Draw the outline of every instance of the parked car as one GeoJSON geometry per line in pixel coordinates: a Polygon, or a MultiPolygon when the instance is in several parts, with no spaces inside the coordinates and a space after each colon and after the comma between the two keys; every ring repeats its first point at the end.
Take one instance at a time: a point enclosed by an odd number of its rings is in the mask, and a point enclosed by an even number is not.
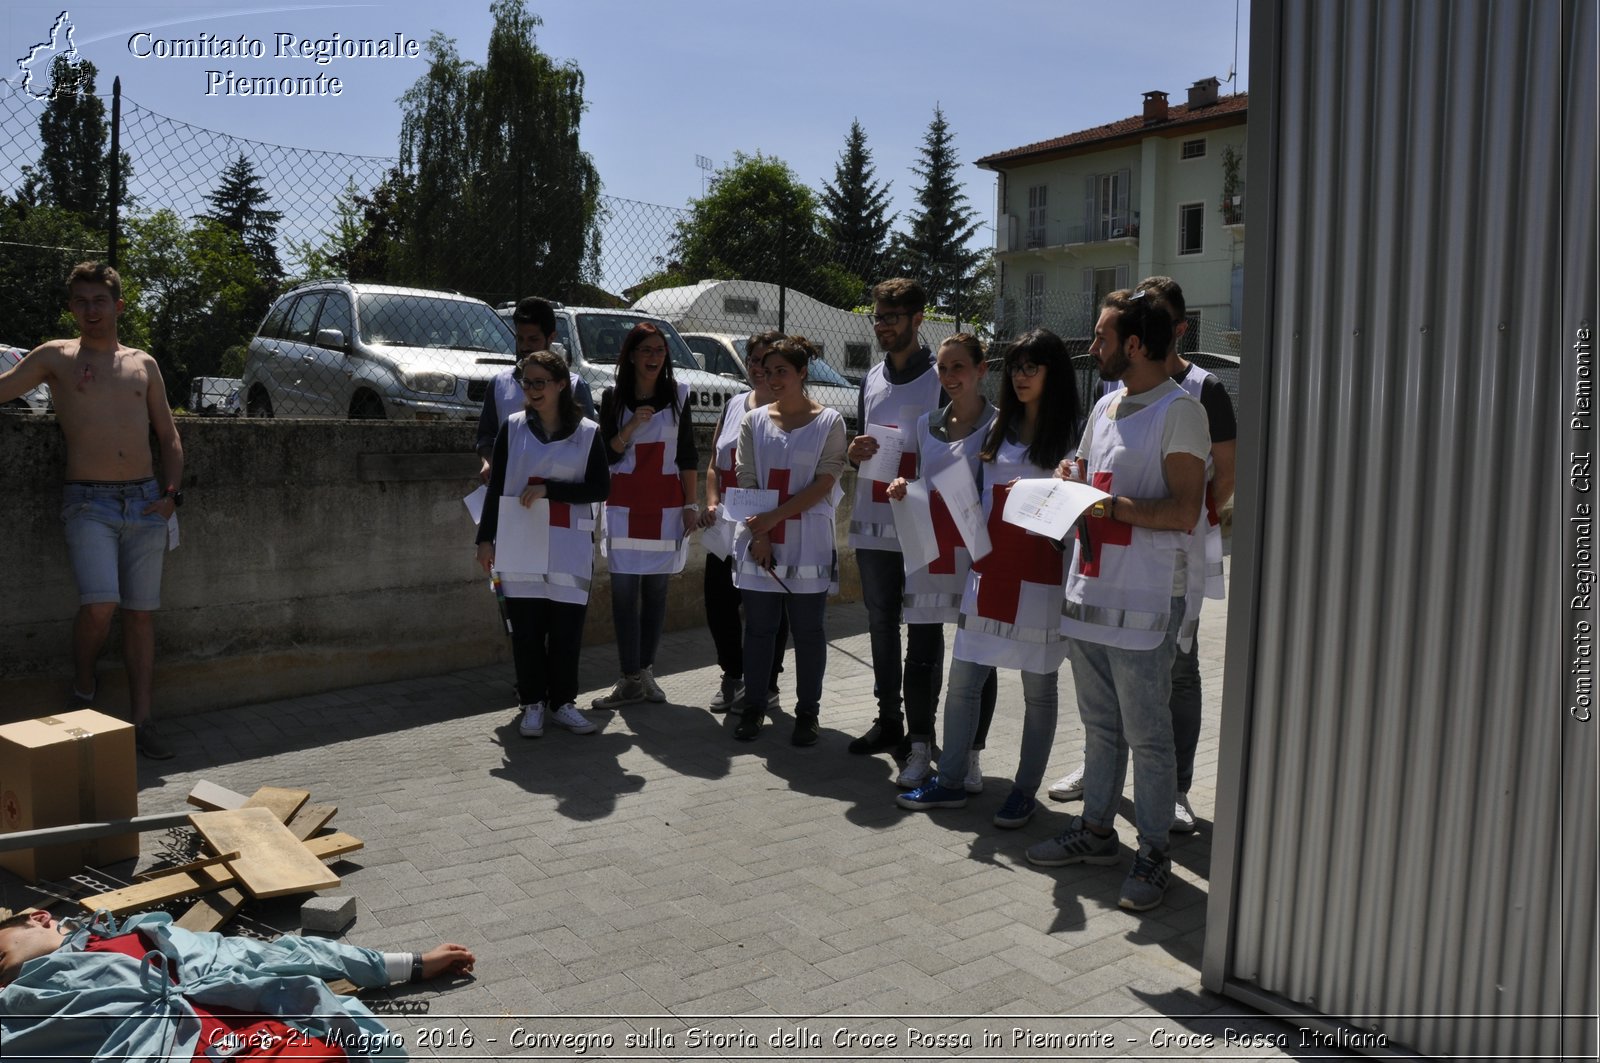
{"type": "Polygon", "coordinates": [[[515,362],[514,334],[488,304],[459,293],[330,280],[305,283],[278,297],[251,342],[241,383],[248,416],[426,420],[476,420],[494,373],[515,362]]]}
{"type": "MultiPolygon", "coordinates": [[[[835,409],[843,416],[848,435],[858,434],[859,385],[852,384],[833,366],[818,358],[808,368],[807,393],[819,403],[835,409]]],[[[701,361],[706,370],[741,382],[747,381],[745,358],[748,338],[724,333],[695,332],[682,334],[685,342],[701,361]]]]}
{"type": "Polygon", "coordinates": [[[204,416],[237,415],[237,402],[231,412],[228,407],[229,396],[239,390],[242,381],[237,378],[207,377],[196,377],[191,380],[190,396],[187,408],[190,413],[204,416]]]}
{"type": "MultiPolygon", "coordinates": [[[[26,412],[45,413],[53,411],[53,397],[48,385],[38,385],[22,395],[5,404],[3,408],[9,412],[26,412]]],[[[0,344],[0,372],[6,371],[17,365],[28,352],[24,349],[0,344]]]]}
{"type": "MultiPolygon", "coordinates": [[[[564,350],[571,366],[591,386],[598,409],[602,390],[614,383],[618,355],[623,339],[639,322],[650,322],[659,328],[667,339],[674,377],[689,387],[689,403],[694,424],[704,426],[714,426],[726,401],[746,389],[742,376],[736,381],[702,369],[684,340],[673,326],[664,319],[633,311],[556,305],[556,340],[564,350]]],[[[514,307],[506,304],[497,311],[509,326],[514,307]]]]}

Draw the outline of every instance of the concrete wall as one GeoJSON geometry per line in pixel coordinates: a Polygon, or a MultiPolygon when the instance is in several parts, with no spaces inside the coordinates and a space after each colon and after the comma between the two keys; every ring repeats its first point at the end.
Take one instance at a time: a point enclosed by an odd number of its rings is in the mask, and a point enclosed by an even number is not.
{"type": "MultiPolygon", "coordinates": [[[[186,419],[179,420],[187,460],[180,548],[167,555],[157,633],[156,712],[173,715],[504,661],[510,674],[508,645],[485,581],[474,562],[474,530],[460,499],[476,484],[471,425],[186,419]]],[[[71,674],[71,628],[78,601],[58,518],[66,448],[53,417],[0,416],[0,495],[9,501],[0,511],[0,720],[28,718],[61,707],[71,674]]],[[[702,624],[703,551],[696,544],[669,600],[669,629],[702,624]]],[[[599,559],[585,642],[596,647],[613,639],[604,562],[599,559]]],[[[127,707],[120,657],[120,630],[115,629],[100,671],[102,702],[113,709],[127,707]]],[[[838,523],[847,594],[858,594],[852,558],[844,546],[845,511],[838,523]]]]}

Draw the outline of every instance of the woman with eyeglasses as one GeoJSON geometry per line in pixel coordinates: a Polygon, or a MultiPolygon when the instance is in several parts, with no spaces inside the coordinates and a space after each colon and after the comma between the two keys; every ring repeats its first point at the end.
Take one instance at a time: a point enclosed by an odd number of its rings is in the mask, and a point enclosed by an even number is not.
{"type": "Polygon", "coordinates": [[[477,537],[477,561],[486,573],[496,573],[496,547],[503,505],[531,508],[539,500],[546,501],[548,548],[546,571],[538,573],[501,572],[521,713],[518,732],[525,737],[542,737],[547,720],[582,735],[597,729],[577,708],[578,666],[593,564],[593,536],[596,504],[605,499],[610,483],[609,467],[595,421],[583,418],[573,397],[567,365],[552,352],[542,351],[525,356],[514,373],[523,390],[525,409],[510,416],[498,432],[491,458],[489,484],[477,537]]]}
{"type": "MultiPolygon", "coordinates": [[[[722,492],[737,485],[735,454],[744,416],[751,409],[768,405],[775,399],[767,385],[763,361],[767,350],[784,335],[774,330],[751,336],[745,346],[745,367],[751,390],[726,400],[713,437],[713,452],[706,473],[706,506],[700,518],[701,542],[707,551],[703,587],[704,606],[721,673],[720,689],[708,708],[714,713],[738,711],[743,701],[744,675],[741,594],[734,585],[732,555],[735,524],[722,510],[722,492]]],[[[788,635],[787,614],[780,617],[767,692],[769,709],[777,707],[778,693],[777,683],[788,635]]]]}
{"type": "MultiPolygon", "coordinates": [[[[930,516],[939,547],[939,556],[927,565],[905,572],[905,620],[912,624],[941,624],[958,622],[959,608],[971,567],[971,557],[940,493],[932,488],[931,478],[954,465],[963,464],[974,481],[978,480],[981,448],[997,413],[980,388],[987,366],[981,341],[970,333],[956,333],[942,342],[936,356],[936,370],[949,403],[920,417],[911,440],[917,467],[916,476],[891,481],[886,493],[891,500],[903,500],[910,479],[930,481],[930,516]]],[[[904,703],[911,754],[895,782],[903,789],[916,789],[931,781],[936,702],[933,689],[925,684],[913,684],[908,670],[904,703]]],[[[968,793],[980,793],[984,784],[979,754],[985,743],[996,700],[996,679],[992,669],[982,688],[978,729],[972,744],[963,785],[968,793]]]]}
{"type": "Polygon", "coordinates": [[[1054,738],[1057,715],[1057,673],[1068,649],[1059,628],[1064,575],[1063,554],[1050,540],[1003,521],[1002,513],[1012,484],[1022,478],[1047,478],[1073,450],[1079,427],[1079,398],[1069,353],[1061,339],[1047,330],[1034,329],[1021,336],[1005,354],[998,412],[980,451],[979,489],[992,545],[992,552],[974,562],[962,599],[947,689],[944,740],[938,775],[926,785],[896,798],[901,807],[914,810],[965,807],[968,797],[964,784],[969,750],[977,730],[982,686],[998,666],[1021,670],[1025,709],[1021,752],[1012,790],[992,822],[1007,830],[1024,826],[1032,816],[1054,738]]]}
{"type": "Polygon", "coordinates": [[[684,568],[687,556],[687,533],[698,524],[697,481],[699,457],[693,437],[687,387],[674,379],[667,336],[651,322],[639,322],[621,343],[614,385],[602,393],[599,427],[612,468],[611,490],[604,506],[600,544],[609,566],[612,610],[621,675],[611,692],[593,701],[593,708],[612,709],[643,701],[662,702],[667,700],[652,671],[665,618],[669,578],[684,568]]]}
{"type": "Polygon", "coordinates": [[[742,591],[745,615],[744,662],[745,688],[741,716],[733,737],[747,742],[759,736],[768,706],[763,685],[770,675],[779,620],[786,612],[795,648],[796,698],[792,745],[809,746],[818,741],[820,704],[827,652],[824,621],[828,594],[837,589],[837,557],[835,549],[835,508],[842,495],[837,483],[846,465],[845,427],[841,414],[810,399],[805,390],[808,365],[818,352],[804,337],[784,337],[772,345],[764,360],[767,387],[775,399],[745,414],[735,455],[739,487],[775,491],[776,507],[748,518],[736,529],[734,583],[742,591]]]}

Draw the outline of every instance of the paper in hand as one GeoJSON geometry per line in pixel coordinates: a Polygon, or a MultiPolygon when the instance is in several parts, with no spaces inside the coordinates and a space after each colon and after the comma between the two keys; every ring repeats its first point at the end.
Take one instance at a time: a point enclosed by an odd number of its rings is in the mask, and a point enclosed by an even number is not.
{"type": "Polygon", "coordinates": [[[1082,482],[1045,478],[1030,478],[1017,481],[1010,488],[1002,517],[1007,522],[1057,541],[1065,539],[1084,512],[1097,502],[1112,497],[1107,493],[1082,482]]]}

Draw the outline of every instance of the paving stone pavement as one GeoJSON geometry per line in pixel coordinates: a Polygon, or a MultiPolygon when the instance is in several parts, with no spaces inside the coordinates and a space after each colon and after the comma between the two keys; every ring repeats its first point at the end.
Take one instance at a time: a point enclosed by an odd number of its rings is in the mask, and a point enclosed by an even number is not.
{"type": "MultiPolygon", "coordinates": [[[[1199,972],[1204,939],[1226,607],[1212,601],[1202,619],[1200,650],[1207,712],[1192,796],[1201,831],[1174,839],[1175,881],[1162,907],[1140,915],[1116,907],[1132,823],[1124,824],[1122,866],[1036,869],[1022,857],[1025,846],[1060,830],[1081,805],[1046,801],[1025,829],[999,831],[989,821],[1008,791],[1020,734],[1021,687],[1016,673],[1002,674],[999,705],[984,762],[986,789],[964,809],[911,814],[896,807],[891,758],[850,756],[844,746],[874,718],[865,612],[858,604],[832,607],[822,740],[809,750],[788,745],[793,675],[781,683],[784,710],[753,744],[731,741],[730,722],[705,710],[719,679],[705,630],[667,634],[656,667],[670,703],[588,713],[602,728],[584,737],[549,726],[543,739],[520,738],[509,665],[349,689],[174,720],[164,726],[178,758],[140,764],[141,812],[177,811],[200,778],[247,793],[264,784],[310,789],[314,800],[339,805],[335,826],[364,840],[366,848],[335,866],[359,913],[344,939],[382,949],[411,949],[454,940],[477,952],[476,976],[448,986],[400,987],[375,1001],[419,1058],[848,1059],[1305,1057],[1298,1030],[1202,991],[1199,972]],[[1254,1045],[1226,1044],[1225,1028],[1258,1039],[1254,1045]]],[[[1067,666],[1061,672],[1061,711],[1049,779],[1077,765],[1082,736],[1067,666]]],[[[598,644],[582,654],[583,706],[616,678],[613,648],[598,644]]],[[[283,899],[246,911],[261,926],[297,931],[298,903],[283,899]]],[[[2,904],[39,903],[8,875],[2,904]]],[[[143,867],[153,862],[161,835],[145,835],[143,867]]],[[[1122,817],[1131,820],[1131,774],[1122,817]]]]}

